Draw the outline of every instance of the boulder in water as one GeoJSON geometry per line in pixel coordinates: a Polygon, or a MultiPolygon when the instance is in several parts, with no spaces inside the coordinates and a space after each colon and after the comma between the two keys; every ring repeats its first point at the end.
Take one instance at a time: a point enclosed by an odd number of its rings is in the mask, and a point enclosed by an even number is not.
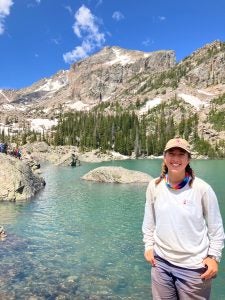
{"type": "Polygon", "coordinates": [[[139,171],[129,170],[122,167],[115,167],[108,166],[104,167],[100,167],[93,170],[92,170],[83,176],[82,179],[87,180],[99,182],[120,183],[145,183],[149,182],[152,178],[151,176],[145,173],[139,171]]]}

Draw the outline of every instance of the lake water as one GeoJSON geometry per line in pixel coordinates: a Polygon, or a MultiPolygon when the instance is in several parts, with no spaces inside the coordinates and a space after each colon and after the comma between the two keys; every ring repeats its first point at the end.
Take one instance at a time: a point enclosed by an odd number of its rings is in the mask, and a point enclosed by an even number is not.
{"type": "MultiPolygon", "coordinates": [[[[7,230],[8,236],[6,240],[0,242],[0,300],[17,299],[27,299],[31,300],[48,299],[113,299],[146,300],[151,299],[150,292],[150,267],[144,260],[141,228],[144,210],[146,184],[107,184],[82,181],[80,177],[90,170],[101,165],[115,165],[145,172],[150,174],[154,177],[158,176],[161,165],[161,160],[134,160],[130,161],[120,161],[97,164],[84,164],[78,168],[46,166],[42,169],[47,185],[34,199],[25,203],[0,203],[0,224],[7,230]]],[[[225,218],[225,181],[224,176],[225,160],[198,160],[191,163],[197,175],[210,183],[213,187],[218,197],[223,217],[225,218]]],[[[219,275],[214,281],[212,299],[219,300],[225,299],[225,259],[221,262],[219,275]]]]}

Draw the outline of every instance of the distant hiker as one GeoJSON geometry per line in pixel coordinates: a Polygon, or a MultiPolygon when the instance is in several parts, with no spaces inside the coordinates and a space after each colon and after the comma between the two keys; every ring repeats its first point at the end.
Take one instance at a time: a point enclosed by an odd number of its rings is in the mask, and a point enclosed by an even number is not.
{"type": "Polygon", "coordinates": [[[76,156],[73,152],[71,156],[71,161],[70,165],[74,167],[79,166],[80,166],[80,162],[77,156],[76,156]]]}
{"type": "Polygon", "coordinates": [[[6,238],[7,236],[7,235],[3,227],[4,226],[0,226],[0,239],[2,240],[6,238]]]}
{"type": "Polygon", "coordinates": [[[0,152],[3,153],[7,154],[8,144],[6,143],[0,143],[0,152]]]}
{"type": "Polygon", "coordinates": [[[10,154],[15,157],[21,159],[22,153],[20,149],[18,148],[12,148],[14,149],[10,151],[10,154]]]}
{"type": "Polygon", "coordinates": [[[168,141],[164,150],[164,158],[162,166],[162,172],[159,178],[152,180],[149,184],[146,193],[146,199],[145,212],[142,229],[143,231],[143,240],[145,244],[145,258],[152,265],[151,272],[152,290],[153,300],[165,299],[194,300],[210,299],[212,279],[216,277],[224,243],[224,229],[217,198],[211,186],[199,178],[195,177],[194,173],[189,164],[191,159],[191,152],[189,143],[185,140],[180,138],[175,138],[168,141]]]}
{"type": "Polygon", "coordinates": [[[17,154],[17,158],[21,159],[22,153],[20,149],[18,149],[17,154]]]}

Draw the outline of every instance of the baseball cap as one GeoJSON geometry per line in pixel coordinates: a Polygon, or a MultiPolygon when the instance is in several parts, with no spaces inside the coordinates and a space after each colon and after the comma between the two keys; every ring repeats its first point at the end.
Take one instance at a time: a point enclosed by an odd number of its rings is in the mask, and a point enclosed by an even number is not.
{"type": "Polygon", "coordinates": [[[170,149],[173,148],[180,148],[188,152],[189,153],[191,153],[190,144],[184,139],[177,137],[175,138],[174,138],[168,141],[165,147],[164,152],[165,152],[170,149]]]}

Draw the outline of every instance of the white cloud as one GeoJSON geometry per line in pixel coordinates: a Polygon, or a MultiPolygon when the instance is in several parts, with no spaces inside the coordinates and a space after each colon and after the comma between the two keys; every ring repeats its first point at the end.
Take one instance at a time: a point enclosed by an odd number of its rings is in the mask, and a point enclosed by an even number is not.
{"type": "Polygon", "coordinates": [[[68,63],[72,63],[80,59],[87,57],[89,52],[90,53],[93,49],[91,43],[83,41],[81,45],[76,47],[75,49],[70,52],[65,53],[63,56],[65,62],[68,63]]]}
{"type": "Polygon", "coordinates": [[[124,15],[119,11],[115,11],[112,16],[112,18],[116,20],[116,21],[120,21],[120,20],[124,19],[124,15]]]}
{"type": "Polygon", "coordinates": [[[5,29],[4,27],[4,23],[6,16],[8,16],[10,13],[10,9],[13,4],[13,1],[11,0],[0,0],[0,35],[4,33],[5,29]]]}
{"type": "Polygon", "coordinates": [[[41,3],[41,0],[36,0],[36,3],[39,4],[41,3]]]}
{"type": "Polygon", "coordinates": [[[97,19],[86,6],[82,5],[75,14],[75,22],[73,26],[74,33],[78,38],[82,39],[82,43],[73,50],[64,54],[63,56],[65,63],[72,63],[78,60],[86,57],[93,51],[97,48],[99,48],[104,44],[105,40],[105,34],[100,32],[97,22],[97,19]]]}

